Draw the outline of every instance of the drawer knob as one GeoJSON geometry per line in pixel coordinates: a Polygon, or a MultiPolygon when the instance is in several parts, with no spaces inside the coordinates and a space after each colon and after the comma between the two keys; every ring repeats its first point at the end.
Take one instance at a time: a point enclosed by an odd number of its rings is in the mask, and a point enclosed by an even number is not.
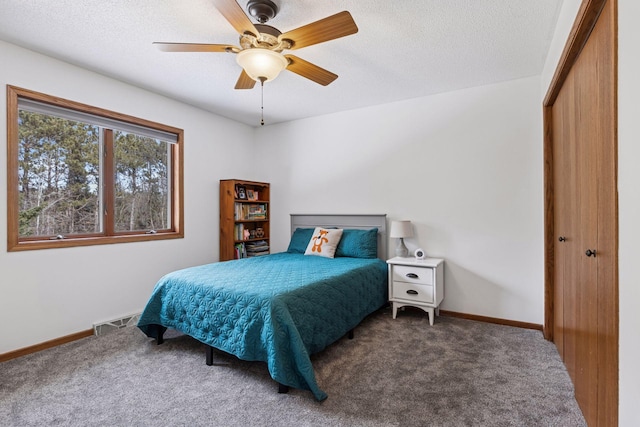
{"type": "Polygon", "coordinates": [[[417,291],[413,290],[407,290],[406,293],[412,295],[417,295],[418,293],[417,291]]]}
{"type": "Polygon", "coordinates": [[[406,277],[414,279],[418,279],[420,277],[417,274],[413,273],[408,273],[407,272],[406,277]]]}

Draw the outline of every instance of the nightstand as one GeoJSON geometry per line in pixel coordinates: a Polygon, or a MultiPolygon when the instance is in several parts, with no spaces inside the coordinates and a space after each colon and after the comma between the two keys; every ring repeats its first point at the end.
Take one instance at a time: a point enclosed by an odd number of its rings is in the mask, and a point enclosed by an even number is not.
{"type": "Polygon", "coordinates": [[[428,258],[421,260],[411,258],[395,257],[387,261],[389,268],[389,300],[392,305],[393,319],[395,319],[398,307],[410,306],[418,307],[428,313],[430,326],[434,324],[434,315],[439,313],[439,306],[444,297],[444,259],[428,258]]]}

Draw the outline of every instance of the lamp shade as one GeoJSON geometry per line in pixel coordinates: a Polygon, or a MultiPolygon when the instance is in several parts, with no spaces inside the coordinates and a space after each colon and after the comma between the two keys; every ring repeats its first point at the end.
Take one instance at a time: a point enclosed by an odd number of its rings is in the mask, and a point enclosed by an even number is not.
{"type": "Polygon", "coordinates": [[[413,234],[412,225],[410,221],[406,220],[400,221],[392,221],[390,231],[389,238],[402,238],[411,237],[413,234]]]}
{"type": "Polygon", "coordinates": [[[286,68],[288,64],[288,60],[284,56],[277,52],[264,48],[249,48],[239,52],[236,57],[237,62],[253,80],[258,81],[263,77],[266,81],[270,81],[276,78],[282,70],[286,68]]]}

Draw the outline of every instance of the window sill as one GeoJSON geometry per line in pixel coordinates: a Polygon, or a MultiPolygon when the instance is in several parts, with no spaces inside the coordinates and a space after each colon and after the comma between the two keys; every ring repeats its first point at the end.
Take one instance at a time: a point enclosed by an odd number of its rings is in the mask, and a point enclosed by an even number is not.
{"type": "Polygon", "coordinates": [[[101,237],[70,237],[58,240],[33,240],[14,242],[16,243],[8,242],[8,252],[47,249],[75,247],[136,242],[175,239],[184,238],[184,232],[159,232],[155,234],[142,234],[101,237]]]}

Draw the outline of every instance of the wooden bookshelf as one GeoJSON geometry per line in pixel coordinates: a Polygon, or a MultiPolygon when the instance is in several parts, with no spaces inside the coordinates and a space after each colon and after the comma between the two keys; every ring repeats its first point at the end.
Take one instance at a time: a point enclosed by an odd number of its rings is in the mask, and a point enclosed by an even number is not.
{"type": "Polygon", "coordinates": [[[270,211],[270,187],[269,183],[230,179],[220,180],[220,261],[224,261],[253,256],[260,256],[269,253],[270,237],[270,223],[269,219],[270,211]]]}

